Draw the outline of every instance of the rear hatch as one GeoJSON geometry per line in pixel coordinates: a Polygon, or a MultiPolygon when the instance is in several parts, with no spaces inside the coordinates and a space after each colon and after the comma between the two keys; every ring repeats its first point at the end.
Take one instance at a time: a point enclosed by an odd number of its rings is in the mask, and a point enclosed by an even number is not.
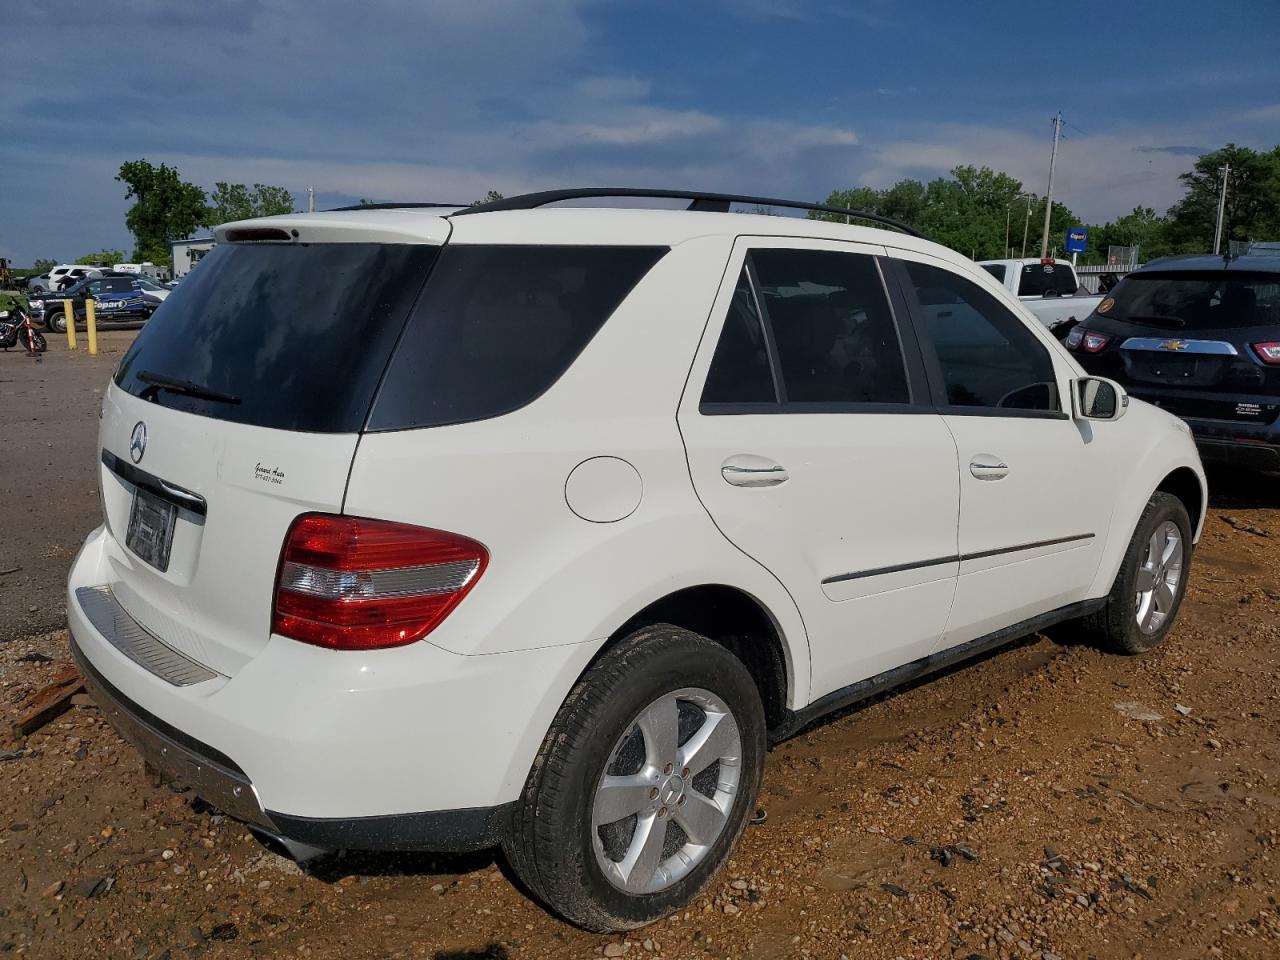
{"type": "Polygon", "coordinates": [[[142,625],[190,657],[226,675],[233,675],[266,644],[270,636],[272,593],[283,542],[293,519],[308,511],[339,512],[359,435],[384,368],[448,230],[447,221],[432,218],[436,237],[375,243],[372,230],[328,232],[323,243],[302,241],[221,243],[161,306],[122,360],[104,403],[99,470],[108,538],[106,579],[121,606],[142,625]]]}
{"type": "Polygon", "coordinates": [[[1280,275],[1227,271],[1144,272],[1127,277],[1082,326],[1110,337],[1101,353],[1081,356],[1090,371],[1116,377],[1130,387],[1133,394],[1155,402],[1179,416],[1270,424],[1280,412],[1280,357],[1268,352],[1265,346],[1280,341],[1280,275]]]}

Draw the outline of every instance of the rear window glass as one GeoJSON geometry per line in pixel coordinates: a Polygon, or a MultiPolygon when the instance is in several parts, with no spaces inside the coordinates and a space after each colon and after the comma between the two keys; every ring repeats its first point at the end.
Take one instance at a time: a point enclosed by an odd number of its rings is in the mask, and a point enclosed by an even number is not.
{"type": "Polygon", "coordinates": [[[985,264],[981,267],[1003,284],[1006,277],[1006,265],[1000,264],[985,264]]]}
{"type": "Polygon", "coordinates": [[[1133,274],[1125,278],[1097,308],[1098,315],[1133,323],[1185,330],[1195,330],[1272,325],[1280,325],[1280,275],[1273,273],[1170,273],[1133,274]]]}
{"type": "Polygon", "coordinates": [[[255,243],[218,245],[159,307],[120,363],[114,380],[120,388],[164,406],[227,421],[303,432],[344,433],[360,431],[388,357],[439,248],[418,244],[346,244],[255,243]]]}
{"type": "Polygon", "coordinates": [[[1030,297],[1047,295],[1070,296],[1076,294],[1077,286],[1073,268],[1067,264],[1037,264],[1023,265],[1018,292],[1019,296],[1030,297]]]}
{"type": "Polygon", "coordinates": [[[457,245],[445,247],[399,343],[369,419],[369,430],[387,430],[461,423],[497,416],[520,408],[547,390],[565,371],[636,284],[668,249],[664,247],[590,246],[457,245]]]}

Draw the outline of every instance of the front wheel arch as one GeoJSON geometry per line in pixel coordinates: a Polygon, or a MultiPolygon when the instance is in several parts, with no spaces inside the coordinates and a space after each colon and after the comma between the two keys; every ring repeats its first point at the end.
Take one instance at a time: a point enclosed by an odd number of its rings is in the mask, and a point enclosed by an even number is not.
{"type": "Polygon", "coordinates": [[[1207,499],[1205,490],[1198,476],[1190,468],[1180,467],[1167,474],[1156,487],[1156,491],[1168,493],[1182,502],[1192,523],[1193,539],[1198,538],[1203,522],[1207,499]]]}

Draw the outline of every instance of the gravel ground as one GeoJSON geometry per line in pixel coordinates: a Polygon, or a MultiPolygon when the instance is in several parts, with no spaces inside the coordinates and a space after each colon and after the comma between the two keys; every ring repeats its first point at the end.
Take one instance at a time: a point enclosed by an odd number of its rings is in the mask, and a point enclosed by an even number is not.
{"type": "MultiPolygon", "coordinates": [[[[147,781],[141,762],[87,702],[0,754],[0,950],[33,957],[419,957],[437,960],[598,957],[785,958],[1273,958],[1280,955],[1280,704],[1276,686],[1280,631],[1280,495],[1273,481],[1221,476],[1179,624],[1162,648],[1142,658],[1108,657],[1075,642],[1069,631],[1038,637],[825,723],[770,753],[761,803],[768,819],[749,830],[729,870],[685,913],[624,937],[587,934],[553,919],[516,888],[496,857],[350,856],[325,860],[304,872],[189,795],[147,781]]],[[[67,371],[56,392],[87,400],[111,363],[64,356],[27,398],[34,419],[19,418],[4,427],[4,487],[22,490],[9,450],[38,451],[49,435],[75,436],[75,449],[46,453],[70,491],[88,490],[89,503],[55,510],[44,496],[24,502],[49,517],[37,527],[54,588],[94,517],[92,424],[59,427],[53,371],[67,371]]],[[[0,694],[7,710],[67,658],[65,633],[34,616],[13,626],[13,577],[0,578],[7,641],[0,643],[0,694]]],[[[0,567],[33,562],[14,540],[15,510],[0,518],[0,567]]],[[[0,356],[0,371],[28,361],[0,356]]],[[[61,604],[38,592],[37,606],[61,604]]]]}

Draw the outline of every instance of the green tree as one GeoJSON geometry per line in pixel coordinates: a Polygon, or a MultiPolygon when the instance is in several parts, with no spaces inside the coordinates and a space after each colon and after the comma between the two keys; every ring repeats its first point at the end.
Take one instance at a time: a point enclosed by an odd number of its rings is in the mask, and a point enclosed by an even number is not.
{"type": "Polygon", "coordinates": [[[32,275],[40,275],[48,272],[58,265],[56,260],[42,258],[34,261],[31,271],[32,275]]]}
{"type": "Polygon", "coordinates": [[[77,259],[75,263],[80,265],[111,266],[124,260],[124,252],[116,249],[104,249],[95,253],[85,255],[77,259]]]}
{"type": "Polygon", "coordinates": [[[1090,264],[1106,264],[1109,246],[1138,246],[1140,260],[1147,261],[1175,252],[1168,236],[1169,224],[1167,219],[1156,214],[1155,209],[1148,207],[1135,207],[1132,212],[1102,225],[1094,225],[1089,227],[1089,244],[1083,262],[1090,264]]]}
{"type": "Polygon", "coordinates": [[[484,198],[479,200],[474,201],[469,205],[476,206],[485,203],[489,203],[499,201],[505,199],[504,194],[490,188],[487,192],[484,198]]]}
{"type": "MultiPolygon", "coordinates": [[[[1027,200],[1021,182],[1005,173],[962,164],[953,169],[949,177],[940,177],[926,184],[914,179],[904,179],[884,191],[863,187],[833,192],[824,202],[890,217],[916,229],[932,239],[976,259],[994,259],[1008,256],[1006,241],[1020,250],[1022,221],[1025,216],[1027,200]]],[[[1051,219],[1051,246],[1061,247],[1067,229],[1078,222],[1067,206],[1055,202],[1051,219]]],[[[1044,201],[1031,195],[1032,220],[1029,232],[1028,255],[1038,254],[1044,215],[1044,201]]],[[[812,211],[810,217],[843,222],[843,215],[812,211]]]]}
{"type": "Polygon", "coordinates": [[[204,190],[198,186],[181,180],[177,169],[164,163],[156,166],[143,159],[123,163],[116,178],[127,186],[126,198],[135,200],[126,215],[126,225],[135,238],[134,260],[166,263],[170,257],[170,244],[193,233],[198,228],[211,223],[204,190]]]}
{"type": "Polygon", "coordinates": [[[1230,164],[1223,227],[1223,250],[1229,240],[1260,240],[1280,238],[1280,145],[1265,153],[1228,143],[1221,149],[1202,155],[1192,169],[1179,177],[1187,191],[1186,195],[1169,210],[1169,240],[1178,253],[1212,250],[1224,165],[1230,164]]]}
{"type": "Polygon", "coordinates": [[[255,183],[251,188],[245,185],[218,181],[210,197],[210,222],[215,223],[224,223],[232,221],[294,212],[293,194],[286,188],[255,183]]]}

